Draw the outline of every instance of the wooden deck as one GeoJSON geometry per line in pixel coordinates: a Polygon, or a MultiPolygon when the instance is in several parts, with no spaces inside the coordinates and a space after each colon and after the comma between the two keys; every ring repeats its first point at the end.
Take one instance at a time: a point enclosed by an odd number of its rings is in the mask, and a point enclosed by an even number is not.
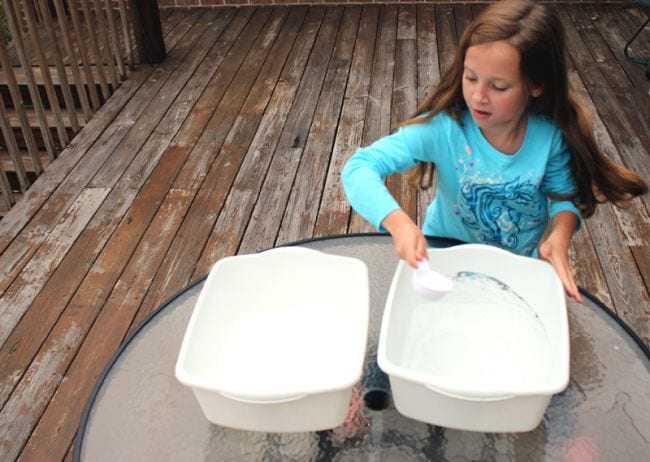
{"type": "MultiPolygon", "coordinates": [[[[156,67],[140,66],[0,223],[0,460],[68,460],[83,408],[97,378],[125,336],[165,299],[207,272],[213,262],[227,255],[253,252],[300,239],[372,230],[351,212],[339,185],[339,170],[353,150],[387,133],[392,125],[410,115],[450,62],[458,34],[479,6],[430,4],[413,6],[251,8],[163,12],[168,58],[156,67]]],[[[590,105],[599,139],[609,155],[650,179],[650,97],[643,67],[625,62],[621,54],[626,39],[646,18],[634,5],[555,6],[567,28],[572,64],[571,80],[590,105]]],[[[603,205],[577,235],[572,251],[579,283],[616,311],[646,343],[650,343],[650,234],[649,197],[644,197],[624,211],[603,205]]],[[[419,217],[430,195],[410,192],[400,176],[389,181],[407,212],[419,217]]],[[[650,41],[643,37],[632,51],[649,56],[650,41]]]]}

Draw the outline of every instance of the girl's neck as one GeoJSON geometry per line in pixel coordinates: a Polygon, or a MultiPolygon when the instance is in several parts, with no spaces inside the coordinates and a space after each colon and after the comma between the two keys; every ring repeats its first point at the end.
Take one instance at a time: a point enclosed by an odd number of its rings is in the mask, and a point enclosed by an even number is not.
{"type": "Polygon", "coordinates": [[[496,127],[487,130],[480,128],[481,132],[488,142],[497,150],[507,155],[513,155],[519,150],[523,142],[525,136],[527,125],[527,117],[525,113],[512,127],[496,127]]]}

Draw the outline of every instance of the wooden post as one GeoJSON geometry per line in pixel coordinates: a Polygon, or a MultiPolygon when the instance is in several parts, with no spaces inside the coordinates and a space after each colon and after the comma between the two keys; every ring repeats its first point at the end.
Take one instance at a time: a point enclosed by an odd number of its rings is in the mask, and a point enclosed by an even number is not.
{"type": "Polygon", "coordinates": [[[166,55],[161,23],[157,0],[136,0],[134,1],[144,44],[146,61],[152,64],[162,62],[166,55]]]}

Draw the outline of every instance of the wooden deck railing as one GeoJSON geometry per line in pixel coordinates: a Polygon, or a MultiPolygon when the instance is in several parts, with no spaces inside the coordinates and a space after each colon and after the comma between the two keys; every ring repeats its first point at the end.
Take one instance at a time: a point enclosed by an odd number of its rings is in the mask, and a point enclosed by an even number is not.
{"type": "Polygon", "coordinates": [[[2,0],[1,6],[10,36],[8,43],[0,42],[0,194],[0,217],[4,215],[93,115],[120,85],[144,54],[143,40],[135,0],[2,0]]]}

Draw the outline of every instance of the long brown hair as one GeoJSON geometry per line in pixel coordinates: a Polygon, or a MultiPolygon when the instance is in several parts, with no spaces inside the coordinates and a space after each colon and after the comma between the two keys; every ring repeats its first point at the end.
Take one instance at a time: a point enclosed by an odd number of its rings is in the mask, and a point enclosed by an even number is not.
{"type": "MultiPolygon", "coordinates": [[[[560,21],[546,6],[530,0],[503,0],[492,5],[482,12],[467,28],[460,39],[454,61],[430,96],[418,108],[415,117],[401,123],[405,125],[424,122],[444,110],[460,123],[460,114],[466,107],[462,90],[462,81],[466,51],[469,47],[495,41],[504,40],[517,49],[521,56],[521,72],[528,84],[542,87],[542,95],[531,99],[529,110],[552,118],[561,131],[571,154],[571,169],[577,185],[577,193],[572,196],[553,196],[563,198],[571,198],[580,209],[585,218],[593,214],[598,203],[611,201],[617,204],[647,192],[647,184],[638,176],[626,168],[612,161],[601,152],[595,140],[592,123],[585,110],[569,87],[565,50],[564,30],[560,21]]],[[[411,183],[421,183],[426,166],[421,163],[413,172],[410,179],[411,183]]]]}

